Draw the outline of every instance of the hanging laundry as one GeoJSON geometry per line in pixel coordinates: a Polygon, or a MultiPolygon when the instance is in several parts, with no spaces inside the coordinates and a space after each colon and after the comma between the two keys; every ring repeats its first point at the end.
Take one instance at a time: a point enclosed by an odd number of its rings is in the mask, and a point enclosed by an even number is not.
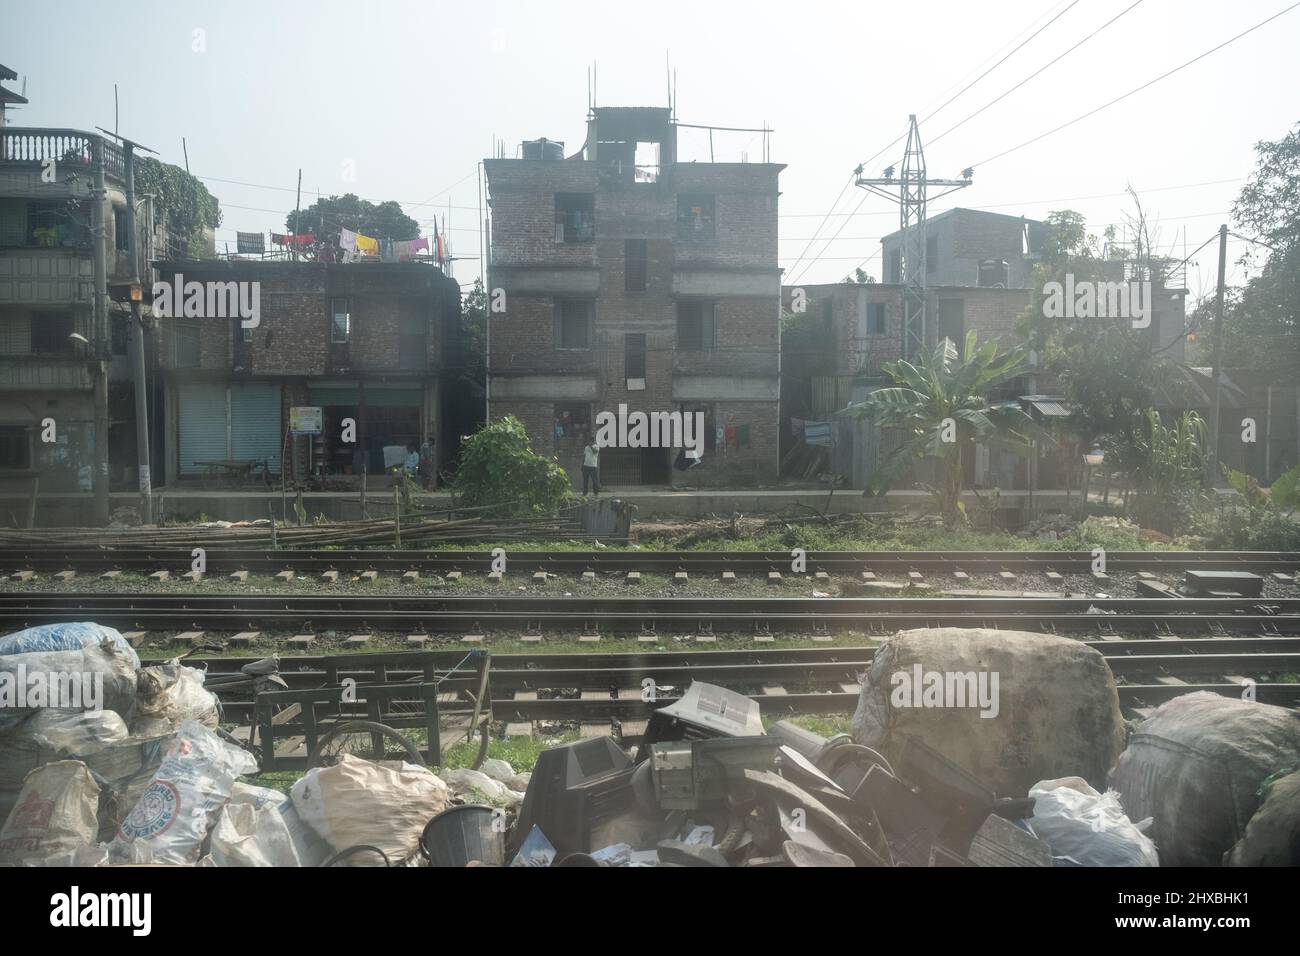
{"type": "Polygon", "coordinates": [[[316,240],[314,234],[310,233],[304,234],[281,234],[271,233],[271,239],[273,244],[283,246],[288,246],[299,247],[314,244],[316,240]]]}
{"type": "Polygon", "coordinates": [[[796,441],[800,441],[804,439],[805,426],[806,422],[799,418],[791,417],[791,427],[792,435],[796,441]]]}
{"type": "Polygon", "coordinates": [[[728,425],[725,430],[725,446],[729,449],[736,447],[735,444],[737,436],[737,431],[736,426],[728,425]]]}
{"type": "Polygon", "coordinates": [[[370,237],[357,233],[355,236],[355,247],[358,254],[365,256],[378,256],[379,252],[379,240],[375,238],[370,237]]]}
{"type": "Polygon", "coordinates": [[[720,453],[725,453],[726,449],[726,428],[724,424],[720,422],[715,424],[715,448],[720,453]]]}
{"type": "Polygon", "coordinates": [[[750,426],[747,424],[736,426],[736,440],[738,448],[748,447],[750,443],[750,426]]]}
{"type": "Polygon", "coordinates": [[[428,238],[421,237],[410,241],[409,254],[412,255],[422,251],[427,252],[430,248],[428,238]]]}
{"type": "Polygon", "coordinates": [[[339,247],[345,254],[344,259],[347,261],[346,253],[356,251],[358,234],[345,228],[340,228],[339,247]]]}
{"type": "Polygon", "coordinates": [[[264,237],[262,233],[257,233],[237,232],[237,252],[241,254],[253,254],[265,252],[264,237]]]}

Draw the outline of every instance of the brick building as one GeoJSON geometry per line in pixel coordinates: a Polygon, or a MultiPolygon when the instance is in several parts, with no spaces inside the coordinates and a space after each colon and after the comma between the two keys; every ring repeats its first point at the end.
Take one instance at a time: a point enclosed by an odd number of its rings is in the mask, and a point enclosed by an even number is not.
{"type": "Polygon", "coordinates": [[[777,260],[778,163],[679,162],[676,124],[667,108],[594,108],[589,115],[586,143],[567,160],[559,144],[543,140],[524,145],[522,158],[485,160],[491,211],[489,285],[505,309],[489,312],[489,416],[511,415],[525,423],[535,450],[555,457],[577,478],[586,431],[603,411],[702,412],[706,424],[703,461],[686,471],[673,468],[681,453],[673,448],[610,448],[601,452],[601,480],[608,485],[752,485],[774,481],[777,475],[780,362],[780,277],[777,260]]]}
{"type": "Polygon", "coordinates": [[[200,261],[159,262],[160,281],[174,283],[178,272],[186,283],[258,283],[260,311],[257,327],[245,328],[239,316],[160,318],[160,363],[164,385],[165,480],[202,477],[221,461],[259,461],[276,476],[286,464],[291,474],[334,477],[384,473],[396,453],[390,449],[431,440],[439,453],[441,425],[440,369],[446,330],[454,327],[459,314],[459,286],[435,267],[420,263],[363,262],[344,264],[280,261],[200,261]],[[320,436],[288,439],[290,407],[320,407],[323,427],[320,436]],[[355,422],[355,443],[343,442],[344,418],[355,422]]]}

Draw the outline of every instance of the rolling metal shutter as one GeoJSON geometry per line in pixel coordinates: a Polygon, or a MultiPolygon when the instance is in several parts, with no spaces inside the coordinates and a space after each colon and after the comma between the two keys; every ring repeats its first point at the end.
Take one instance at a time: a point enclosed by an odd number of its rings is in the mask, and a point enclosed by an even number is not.
{"type": "Polygon", "coordinates": [[[270,473],[279,473],[282,435],[281,428],[281,388],[279,384],[250,383],[230,385],[231,444],[233,460],[268,460],[270,473]]]}
{"type": "Polygon", "coordinates": [[[179,410],[179,470],[181,475],[204,475],[207,469],[195,462],[224,460],[228,458],[226,440],[226,388],[224,384],[181,384],[178,388],[179,410]]]}

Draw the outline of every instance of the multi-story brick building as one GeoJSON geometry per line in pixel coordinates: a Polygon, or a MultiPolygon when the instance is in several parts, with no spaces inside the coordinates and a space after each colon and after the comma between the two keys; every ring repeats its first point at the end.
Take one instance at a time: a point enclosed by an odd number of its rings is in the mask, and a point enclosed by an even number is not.
{"type": "Polygon", "coordinates": [[[165,474],[168,481],[206,475],[217,461],[259,461],[272,474],[280,474],[284,457],[290,474],[336,476],[384,473],[400,447],[432,441],[438,455],[441,412],[439,373],[446,329],[453,328],[459,316],[459,286],[434,266],[421,263],[362,262],[345,264],[281,261],[207,260],[158,263],[161,282],[174,283],[178,273],[185,283],[257,283],[260,311],[257,326],[247,328],[241,316],[160,318],[160,359],[165,385],[165,474]],[[323,427],[320,436],[289,439],[291,407],[320,407],[323,427]],[[345,442],[344,419],[355,423],[355,442],[345,442]]]}
{"type": "Polygon", "coordinates": [[[668,108],[594,108],[589,115],[586,144],[569,159],[548,140],[525,144],[523,158],[485,160],[491,212],[489,285],[504,310],[489,312],[489,413],[492,419],[512,414],[525,423],[535,450],[556,457],[577,478],[584,438],[602,412],[700,412],[705,418],[703,461],[686,471],[673,468],[681,453],[672,448],[609,448],[601,452],[602,481],[609,485],[752,485],[774,481],[777,475],[780,362],[779,275],[777,260],[778,163],[679,162],[676,126],[668,108]]]}

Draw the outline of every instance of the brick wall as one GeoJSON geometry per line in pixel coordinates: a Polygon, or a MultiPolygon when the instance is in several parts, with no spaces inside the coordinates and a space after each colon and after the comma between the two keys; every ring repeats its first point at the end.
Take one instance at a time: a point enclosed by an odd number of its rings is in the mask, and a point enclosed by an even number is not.
{"type": "MultiPolygon", "coordinates": [[[[751,296],[717,297],[715,349],[686,351],[676,350],[677,300],[672,291],[675,268],[776,273],[777,182],[780,166],[756,164],[685,164],[668,167],[657,184],[614,184],[602,179],[596,163],[574,160],[554,161],[488,160],[494,267],[504,267],[491,281],[506,292],[506,312],[492,315],[490,364],[494,382],[529,376],[556,376],[596,380],[596,397],[590,404],[592,424],[600,411],[616,412],[620,402],[635,412],[677,411],[673,396],[674,371],[706,375],[778,375],[779,319],[776,299],[751,296]],[[589,350],[564,350],[555,348],[556,301],[569,296],[531,292],[539,269],[598,268],[599,290],[586,296],[592,304],[594,320],[589,350]],[[555,242],[555,193],[588,192],[595,193],[595,242],[555,242]],[[714,195],[716,225],[714,239],[685,241],[677,239],[677,199],[683,193],[714,195]],[[646,240],[647,279],[644,291],[627,291],[626,239],[646,240]],[[628,390],[626,348],[629,333],[646,336],[645,388],[628,390]]],[[[691,483],[730,481],[733,474],[776,476],[778,402],[737,403],[732,410],[751,423],[749,448],[735,455],[729,471],[707,461],[689,473],[691,483]]],[[[531,401],[492,399],[492,418],[513,414],[526,425],[535,451],[557,457],[576,479],[580,472],[582,438],[554,438],[555,404],[566,400],[564,382],[557,383],[550,394],[535,380],[541,398],[531,401]]]]}

